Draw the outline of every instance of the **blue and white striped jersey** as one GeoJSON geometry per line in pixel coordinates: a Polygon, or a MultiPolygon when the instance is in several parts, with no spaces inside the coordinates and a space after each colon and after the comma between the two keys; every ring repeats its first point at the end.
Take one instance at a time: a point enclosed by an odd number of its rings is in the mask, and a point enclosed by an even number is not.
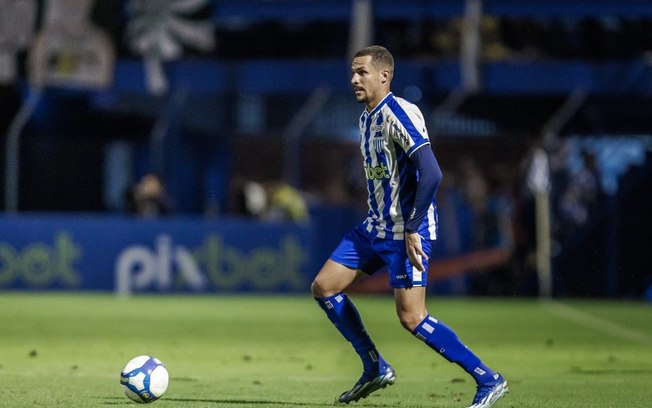
{"type": "MultiPolygon", "coordinates": [[[[390,92],[370,113],[366,109],[361,115],[359,124],[361,135],[360,145],[367,182],[369,213],[364,223],[368,233],[378,238],[404,240],[404,228],[414,204],[419,171],[409,158],[416,150],[425,146],[429,148],[430,143],[422,114],[417,106],[401,98],[395,96],[390,92]]],[[[420,236],[434,241],[437,234],[437,218],[436,203],[434,199],[419,229],[420,236]]]]}

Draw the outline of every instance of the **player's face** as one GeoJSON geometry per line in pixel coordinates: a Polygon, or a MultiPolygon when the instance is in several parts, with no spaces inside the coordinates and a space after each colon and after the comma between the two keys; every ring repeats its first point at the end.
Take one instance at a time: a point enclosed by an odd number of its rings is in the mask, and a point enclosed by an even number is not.
{"type": "Polygon", "coordinates": [[[368,110],[372,110],[386,95],[389,91],[388,70],[384,70],[380,69],[371,63],[371,56],[354,57],[351,70],[352,75],[351,79],[351,83],[353,87],[355,96],[357,101],[365,104],[368,110]]]}

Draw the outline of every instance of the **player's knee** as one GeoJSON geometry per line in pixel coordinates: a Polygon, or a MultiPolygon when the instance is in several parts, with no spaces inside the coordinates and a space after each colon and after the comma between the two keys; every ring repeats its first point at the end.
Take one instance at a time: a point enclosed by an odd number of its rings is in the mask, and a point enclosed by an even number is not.
{"type": "Polygon", "coordinates": [[[420,313],[404,312],[399,312],[398,314],[399,320],[402,326],[409,332],[413,332],[421,322],[423,318],[420,313]]]}
{"type": "Polygon", "coordinates": [[[357,271],[331,261],[328,261],[316,276],[311,284],[311,292],[315,298],[319,298],[328,297],[344,291],[356,278],[357,271]]]}
{"type": "Polygon", "coordinates": [[[326,289],[325,288],[319,278],[317,278],[312,282],[311,287],[311,292],[313,296],[313,297],[318,298],[329,296],[326,289]]]}

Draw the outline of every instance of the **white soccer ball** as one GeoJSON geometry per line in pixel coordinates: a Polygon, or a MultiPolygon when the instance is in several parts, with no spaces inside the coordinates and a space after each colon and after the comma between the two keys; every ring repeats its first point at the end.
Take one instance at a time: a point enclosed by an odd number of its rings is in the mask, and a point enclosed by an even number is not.
{"type": "Polygon", "coordinates": [[[169,380],[168,371],[161,361],[153,357],[147,355],[143,355],[134,358],[127,363],[123,369],[120,376],[120,383],[125,395],[135,402],[142,403],[150,403],[155,401],[161,397],[167,389],[169,380]]]}

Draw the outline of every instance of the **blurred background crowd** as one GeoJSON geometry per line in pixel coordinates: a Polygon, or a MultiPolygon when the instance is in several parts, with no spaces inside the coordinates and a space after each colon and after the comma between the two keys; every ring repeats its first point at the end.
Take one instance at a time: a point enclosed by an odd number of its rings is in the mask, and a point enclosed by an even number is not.
{"type": "Polygon", "coordinates": [[[449,291],[488,295],[535,295],[543,290],[542,269],[552,276],[549,290],[560,296],[652,298],[651,210],[652,206],[652,6],[645,0],[600,1],[362,0],[301,1],[297,0],[0,0],[0,173],[4,182],[0,200],[3,212],[106,213],[145,217],[191,216],[218,219],[249,217],[266,222],[312,223],[334,208],[354,219],[363,217],[366,206],[363,173],[359,161],[357,120],[362,108],[356,104],[349,88],[349,59],[354,48],[373,43],[386,45],[396,56],[395,93],[418,104],[426,116],[434,150],[445,175],[438,194],[441,234],[437,250],[449,291]]]}

